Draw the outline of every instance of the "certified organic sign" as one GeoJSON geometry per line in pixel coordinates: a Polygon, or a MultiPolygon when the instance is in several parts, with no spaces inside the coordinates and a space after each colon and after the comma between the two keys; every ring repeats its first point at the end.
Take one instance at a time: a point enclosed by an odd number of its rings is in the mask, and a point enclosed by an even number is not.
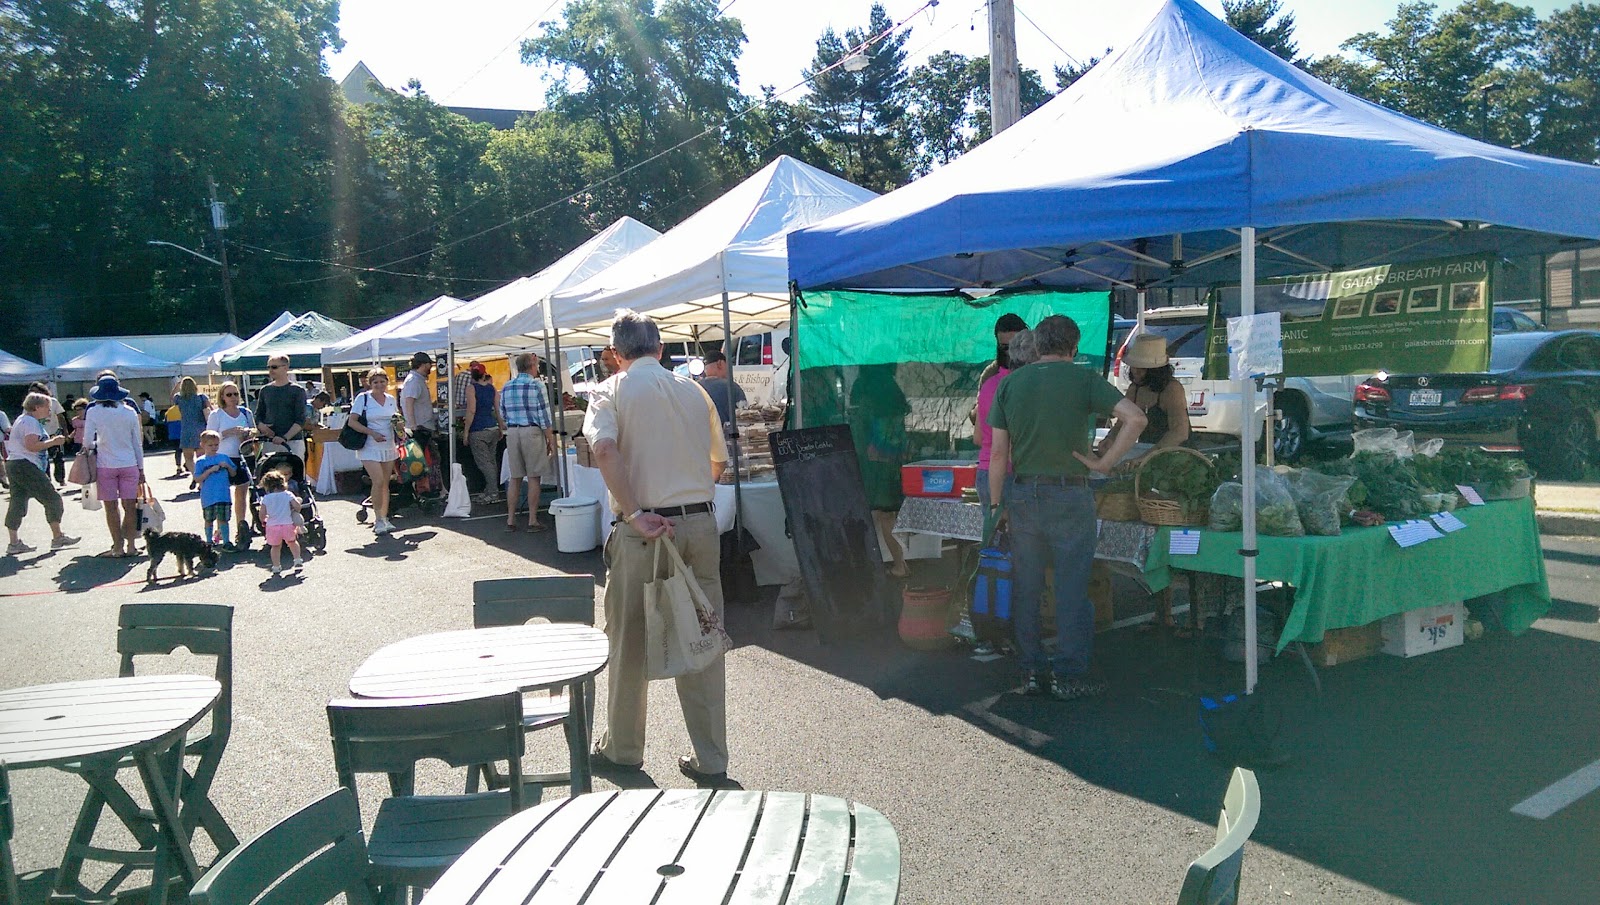
{"type": "MultiPolygon", "coordinates": [[[[1284,376],[1365,375],[1381,369],[1409,372],[1473,372],[1487,369],[1490,349],[1490,257],[1471,256],[1269,279],[1257,286],[1255,305],[1257,313],[1278,312],[1281,319],[1284,376]]],[[[1213,290],[1205,377],[1223,379],[1229,372],[1226,320],[1240,314],[1240,288],[1233,286],[1213,290]]]]}

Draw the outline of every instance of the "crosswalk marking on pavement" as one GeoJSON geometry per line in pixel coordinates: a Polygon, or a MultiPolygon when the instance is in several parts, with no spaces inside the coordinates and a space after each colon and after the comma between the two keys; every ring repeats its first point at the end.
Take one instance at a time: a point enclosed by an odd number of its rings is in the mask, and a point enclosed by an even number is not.
{"type": "Polygon", "coordinates": [[[1511,812],[1543,821],[1570,805],[1600,788],[1600,759],[1565,777],[1514,806],[1511,812]]]}

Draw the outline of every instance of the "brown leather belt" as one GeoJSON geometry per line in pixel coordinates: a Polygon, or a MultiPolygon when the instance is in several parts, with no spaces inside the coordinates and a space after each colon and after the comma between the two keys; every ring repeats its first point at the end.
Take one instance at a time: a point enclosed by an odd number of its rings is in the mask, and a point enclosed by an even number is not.
{"type": "Polygon", "coordinates": [[[710,501],[702,503],[690,504],[681,506],[646,508],[641,511],[652,513],[669,518],[680,517],[695,514],[712,512],[714,507],[710,501]]]}

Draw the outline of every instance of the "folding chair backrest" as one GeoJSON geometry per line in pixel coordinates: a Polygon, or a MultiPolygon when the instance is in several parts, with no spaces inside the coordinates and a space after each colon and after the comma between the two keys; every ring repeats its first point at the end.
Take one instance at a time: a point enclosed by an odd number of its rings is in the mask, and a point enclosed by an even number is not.
{"type": "Polygon", "coordinates": [[[182,647],[194,655],[215,658],[214,676],[221,685],[221,693],[212,714],[212,724],[209,734],[216,745],[225,745],[231,728],[232,656],[232,627],[234,607],[222,604],[143,603],[123,605],[120,609],[117,648],[121,657],[119,674],[124,677],[135,675],[135,657],[141,655],[170,655],[182,647]]]}
{"type": "Polygon", "coordinates": [[[562,575],[480,580],[473,583],[473,619],[475,628],[484,628],[522,625],[538,617],[553,623],[580,623],[593,626],[595,619],[595,589],[593,575],[562,575]]]}
{"type": "Polygon", "coordinates": [[[522,696],[513,687],[496,693],[453,699],[345,699],[329,702],[327,710],[339,783],[355,792],[355,775],[363,773],[389,773],[395,795],[412,795],[410,778],[418,761],[435,759],[455,768],[506,761],[512,780],[510,787],[515,810],[522,810],[522,780],[521,759],[524,749],[522,696]]]}
{"type": "Polygon", "coordinates": [[[16,872],[11,850],[11,841],[14,835],[14,820],[8,774],[4,761],[0,761],[0,901],[10,905],[20,905],[16,872]]]}
{"type": "Polygon", "coordinates": [[[349,905],[377,905],[367,881],[369,862],[354,793],[341,787],[284,819],[216,861],[193,888],[189,901],[194,905],[324,905],[342,894],[349,905]]]}
{"type": "Polygon", "coordinates": [[[1235,768],[1224,801],[1224,806],[1219,819],[1217,843],[1189,866],[1178,901],[1180,905],[1233,905],[1238,901],[1245,844],[1255,829],[1259,817],[1261,802],[1259,789],[1254,772],[1241,768],[1235,768]]]}

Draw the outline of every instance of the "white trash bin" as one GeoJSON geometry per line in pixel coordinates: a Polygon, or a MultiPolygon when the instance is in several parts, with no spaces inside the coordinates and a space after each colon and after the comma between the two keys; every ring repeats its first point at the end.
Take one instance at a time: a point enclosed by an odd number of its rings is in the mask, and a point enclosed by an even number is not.
{"type": "Polygon", "coordinates": [[[592,550],[598,545],[599,533],[599,501],[591,497],[577,496],[552,500],[547,507],[554,518],[558,551],[564,553],[580,553],[592,550]]]}

